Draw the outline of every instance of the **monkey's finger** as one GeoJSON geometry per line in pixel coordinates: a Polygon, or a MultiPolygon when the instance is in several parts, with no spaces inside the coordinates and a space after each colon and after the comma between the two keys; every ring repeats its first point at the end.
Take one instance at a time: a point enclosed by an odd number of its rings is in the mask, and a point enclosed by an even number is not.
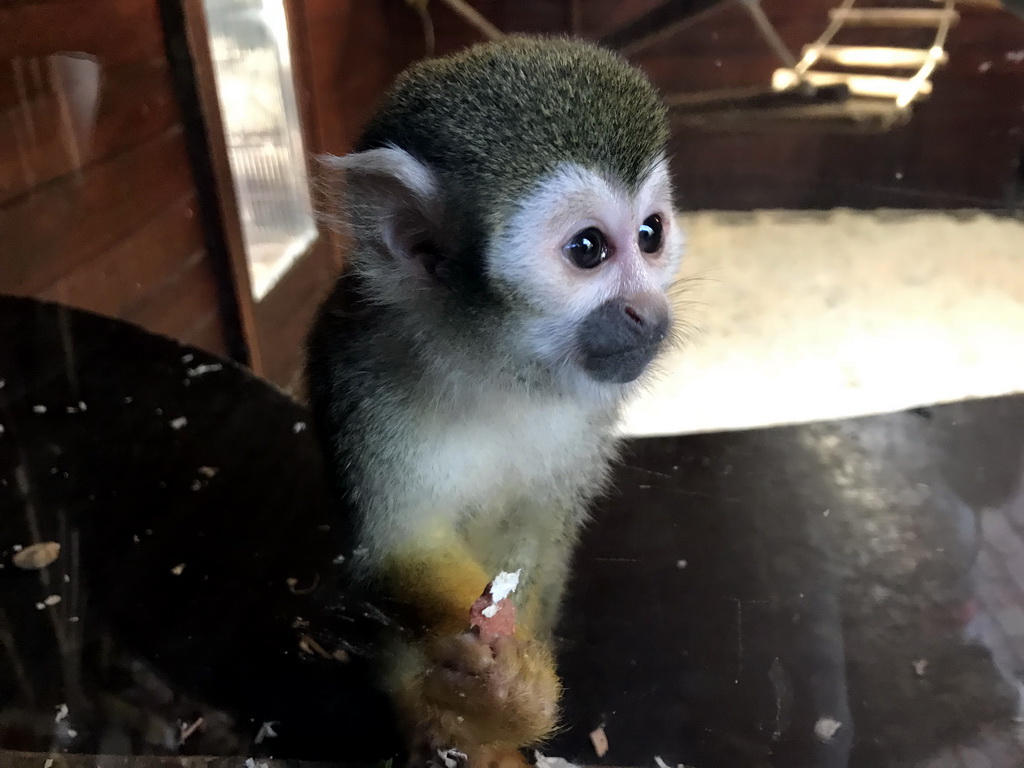
{"type": "Polygon", "coordinates": [[[442,638],[435,641],[430,650],[430,655],[435,666],[447,668],[466,675],[482,675],[494,664],[492,649],[472,633],[464,633],[459,635],[442,638]]]}

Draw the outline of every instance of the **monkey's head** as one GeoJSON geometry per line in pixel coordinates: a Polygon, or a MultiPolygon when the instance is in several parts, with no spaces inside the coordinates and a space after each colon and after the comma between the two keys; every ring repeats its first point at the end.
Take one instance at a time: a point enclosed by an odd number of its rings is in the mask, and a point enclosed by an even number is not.
{"type": "Polygon", "coordinates": [[[564,385],[617,391],[640,378],[669,335],[672,315],[665,291],[673,278],[682,251],[664,148],[668,133],[665,110],[649,80],[617,55],[590,44],[564,39],[515,37],[416,65],[400,77],[365,130],[354,154],[326,161],[344,175],[343,215],[356,241],[352,265],[368,299],[405,317],[414,347],[448,346],[506,376],[536,379],[538,373],[564,385]]]}

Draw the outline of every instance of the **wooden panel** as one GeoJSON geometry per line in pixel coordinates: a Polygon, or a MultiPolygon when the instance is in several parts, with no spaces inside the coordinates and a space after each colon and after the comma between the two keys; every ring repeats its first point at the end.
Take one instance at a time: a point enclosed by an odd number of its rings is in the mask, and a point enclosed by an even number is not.
{"type": "Polygon", "coordinates": [[[186,339],[199,331],[212,309],[219,306],[217,278],[212,264],[204,252],[199,251],[184,262],[182,271],[170,280],[160,291],[126,314],[125,318],[140,325],[149,330],[179,339],[186,339]]]}
{"type": "Polygon", "coordinates": [[[181,132],[175,128],[141,147],[94,166],[80,175],[65,178],[44,187],[12,205],[0,209],[0,232],[4,233],[4,269],[0,274],[0,290],[33,295],[91,256],[114,246],[136,229],[139,223],[149,220],[191,191],[192,180],[181,132]]]}
{"type": "Polygon", "coordinates": [[[68,130],[66,106],[61,95],[51,92],[0,112],[0,204],[36,186],[142,143],[173,126],[177,119],[177,111],[165,65],[159,63],[119,66],[103,72],[97,112],[79,144],[68,130]]]}
{"type": "Polygon", "coordinates": [[[42,297],[115,317],[125,316],[175,276],[187,260],[204,247],[202,233],[196,218],[196,200],[190,192],[186,197],[161,212],[115,246],[69,271],[56,282],[40,293],[42,297]]]}
{"type": "Polygon", "coordinates": [[[163,40],[156,1],[147,0],[91,0],[87,2],[68,2],[64,0],[52,0],[47,2],[0,6],[0,51],[7,60],[22,57],[44,56],[63,51],[87,53],[98,57],[102,63],[150,61],[163,58],[163,40]]]}
{"type": "Polygon", "coordinates": [[[336,271],[336,266],[327,241],[322,239],[320,243],[304,257],[301,268],[290,270],[262,301],[255,306],[256,321],[262,337],[274,342],[273,354],[264,355],[264,376],[282,386],[287,385],[301,367],[304,356],[305,339],[318,305],[332,286],[336,271]]]}
{"type": "Polygon", "coordinates": [[[224,326],[219,311],[215,310],[207,315],[192,332],[181,340],[198,348],[223,357],[229,357],[229,346],[225,335],[224,326]]]}

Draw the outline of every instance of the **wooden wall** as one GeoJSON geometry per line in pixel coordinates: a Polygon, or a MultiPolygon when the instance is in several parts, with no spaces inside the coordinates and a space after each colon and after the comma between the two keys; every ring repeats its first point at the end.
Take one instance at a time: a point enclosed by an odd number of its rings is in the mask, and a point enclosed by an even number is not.
{"type": "MultiPolygon", "coordinates": [[[[347,152],[374,109],[382,93],[401,70],[424,55],[424,37],[417,15],[401,0],[304,0],[309,61],[307,76],[311,93],[315,102],[315,129],[323,151],[339,154],[347,152]]],[[[566,1],[473,0],[472,5],[504,32],[566,33],[570,27],[570,5],[566,1]]],[[[437,0],[430,3],[435,29],[437,55],[447,53],[485,39],[478,32],[437,0]]]]}
{"type": "Polygon", "coordinates": [[[214,352],[226,353],[233,318],[221,314],[222,280],[207,247],[179,109],[168,68],[157,0],[92,0],[72,3],[65,0],[21,0],[0,5],[0,292],[43,297],[131,321],[214,352]],[[98,72],[98,92],[90,99],[92,76],[98,72]]]}
{"type": "MultiPolygon", "coordinates": [[[[958,6],[962,18],[947,42],[951,62],[934,76],[934,95],[917,107],[911,123],[881,136],[828,135],[811,124],[781,130],[732,134],[708,133],[677,126],[672,144],[674,172],[684,206],[692,208],[748,209],[762,207],[801,208],[857,207],[966,208],[1002,209],[1024,205],[1024,200],[1010,200],[1024,153],[1024,21],[1006,12],[966,4],[958,6]]],[[[666,94],[766,84],[778,63],[756,31],[753,21],[738,3],[723,3],[722,8],[708,13],[692,25],[637,56],[637,60],[666,94]]],[[[820,35],[837,0],[763,0],[762,5],[791,50],[797,51],[820,35]]],[[[586,36],[599,37],[656,5],[659,0],[586,0],[580,3],[579,31],[586,36]]],[[[864,41],[873,44],[920,45],[921,37],[881,31],[864,41]]]]}

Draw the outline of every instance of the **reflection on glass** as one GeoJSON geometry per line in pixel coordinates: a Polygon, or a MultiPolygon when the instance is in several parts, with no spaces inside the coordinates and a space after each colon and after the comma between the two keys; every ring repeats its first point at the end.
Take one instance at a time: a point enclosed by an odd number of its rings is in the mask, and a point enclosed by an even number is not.
{"type": "Polygon", "coordinates": [[[303,146],[293,85],[286,18],[282,0],[205,0],[214,70],[233,179],[244,236],[253,294],[257,300],[265,296],[316,236],[308,188],[303,146]]]}

